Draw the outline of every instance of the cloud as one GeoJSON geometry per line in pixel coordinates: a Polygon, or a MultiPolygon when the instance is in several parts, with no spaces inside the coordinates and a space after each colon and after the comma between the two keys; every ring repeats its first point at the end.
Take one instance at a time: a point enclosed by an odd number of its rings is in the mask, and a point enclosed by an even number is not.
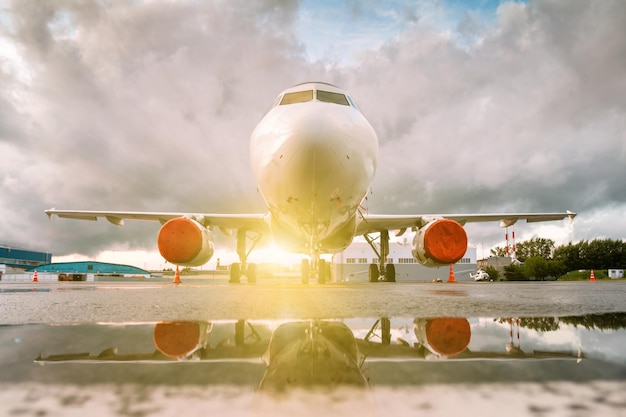
{"type": "MultiPolygon", "coordinates": [[[[397,6],[387,12],[395,24],[380,24],[383,42],[359,42],[368,33],[355,30],[342,45],[352,60],[343,63],[336,49],[327,58],[311,59],[315,38],[301,39],[307,4],[277,2],[81,2],[69,1],[18,1],[4,12],[0,45],[9,45],[20,57],[0,62],[0,214],[2,229],[0,242],[62,255],[77,252],[92,255],[111,248],[154,249],[157,226],[135,221],[119,229],[103,222],[48,221],[42,211],[53,206],[61,208],[207,212],[261,212],[265,209],[249,168],[248,141],[252,128],[282,89],[307,80],[325,80],[349,89],[380,136],[381,152],[378,171],[369,203],[371,212],[390,213],[578,210],[583,221],[586,213],[595,213],[574,239],[591,238],[599,234],[622,239],[626,230],[613,216],[626,208],[626,55],[626,38],[618,36],[626,22],[626,6],[620,1],[502,3],[489,20],[469,10],[452,30],[443,30],[434,22],[443,10],[397,6]],[[612,216],[598,216],[606,205],[612,216]],[[620,228],[605,227],[614,221],[620,228]]],[[[342,26],[383,16],[359,7],[349,9],[342,26]]],[[[502,232],[494,225],[476,232],[487,245],[502,242],[502,232]]]]}

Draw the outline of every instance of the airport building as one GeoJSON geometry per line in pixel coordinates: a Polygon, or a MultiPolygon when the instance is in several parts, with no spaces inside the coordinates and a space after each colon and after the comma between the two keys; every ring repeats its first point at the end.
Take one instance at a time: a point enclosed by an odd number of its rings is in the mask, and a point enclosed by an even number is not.
{"type": "MultiPolygon", "coordinates": [[[[400,242],[389,242],[389,248],[388,263],[393,263],[396,271],[396,281],[431,281],[439,279],[447,282],[450,270],[449,265],[433,268],[423,266],[413,257],[411,249],[411,239],[407,238],[400,242]]],[[[376,255],[367,242],[361,241],[354,241],[346,250],[333,256],[332,267],[332,273],[336,281],[368,281],[368,270],[371,263],[379,263],[376,255]]],[[[469,274],[477,271],[476,248],[468,247],[465,256],[453,266],[456,281],[471,281],[469,274]]]]}
{"type": "Polygon", "coordinates": [[[19,249],[4,245],[0,245],[0,274],[15,273],[22,272],[26,270],[41,265],[51,263],[52,254],[46,252],[28,251],[30,250],[19,249]]]}
{"type": "Polygon", "coordinates": [[[100,262],[86,261],[80,262],[52,263],[37,266],[19,274],[5,274],[0,278],[4,281],[32,281],[36,270],[37,272],[37,280],[46,282],[65,281],[106,281],[125,280],[128,278],[150,278],[150,272],[133,266],[100,262]]]}

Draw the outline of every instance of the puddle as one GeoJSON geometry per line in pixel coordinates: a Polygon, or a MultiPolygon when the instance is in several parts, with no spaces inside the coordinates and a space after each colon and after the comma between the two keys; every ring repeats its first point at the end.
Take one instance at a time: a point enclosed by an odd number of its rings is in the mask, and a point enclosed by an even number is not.
{"type": "MultiPolygon", "coordinates": [[[[416,408],[441,412],[448,411],[445,399],[450,392],[482,392],[482,401],[493,405],[494,392],[507,399],[524,385],[527,392],[552,383],[550,395],[563,395],[569,401],[580,401],[571,388],[565,389],[561,384],[573,384],[577,387],[601,383],[623,386],[626,376],[626,313],[560,317],[440,317],[436,318],[370,317],[330,320],[224,320],[109,323],[88,323],[67,325],[41,324],[0,327],[0,385],[5,393],[20,387],[29,387],[28,399],[38,390],[48,396],[55,392],[82,398],[78,408],[93,409],[105,397],[110,405],[124,400],[131,409],[145,408],[141,415],[164,415],[159,412],[175,407],[191,412],[202,405],[216,411],[228,403],[231,412],[243,411],[254,414],[290,414],[298,404],[303,415],[355,410],[364,415],[387,414],[380,407],[381,398],[395,398],[394,410],[404,413],[416,408]],[[430,391],[429,397],[415,395],[430,391]],[[401,403],[412,409],[398,408],[401,403]]],[[[598,402],[590,401],[604,413],[622,409],[625,404],[621,400],[598,402]]],[[[614,385],[603,388],[611,399],[617,389],[614,385]]],[[[130,411],[108,409],[108,413],[124,415],[130,411]]],[[[69,405],[59,399],[58,408],[62,411],[69,405]]]]}

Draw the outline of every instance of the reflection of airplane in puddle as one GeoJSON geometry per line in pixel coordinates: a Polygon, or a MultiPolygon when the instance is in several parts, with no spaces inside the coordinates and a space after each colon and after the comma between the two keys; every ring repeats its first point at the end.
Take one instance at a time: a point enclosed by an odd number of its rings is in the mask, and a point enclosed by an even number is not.
{"type": "Polygon", "coordinates": [[[120,354],[117,348],[108,348],[96,355],[85,353],[39,356],[35,361],[42,364],[57,362],[111,362],[170,363],[180,361],[222,361],[254,359],[262,359],[266,365],[265,373],[257,388],[261,390],[280,390],[290,387],[325,386],[342,386],[365,387],[369,383],[361,370],[364,357],[359,351],[352,331],[343,322],[310,320],[282,323],[271,332],[267,324],[254,324],[242,319],[234,323],[234,333],[228,333],[227,328],[233,323],[218,323],[187,321],[161,322],[154,325],[153,338],[156,351],[146,353],[120,354]]]}
{"type": "MultiPolygon", "coordinates": [[[[288,386],[337,385],[366,386],[368,379],[363,372],[365,361],[393,359],[402,360],[447,359],[453,360],[513,358],[517,359],[560,358],[582,359],[582,353],[536,350],[526,353],[521,350],[518,326],[516,346],[513,337],[513,324],[519,325],[519,319],[510,319],[509,342],[502,351],[473,351],[469,349],[472,333],[470,322],[465,318],[419,318],[412,321],[412,338],[406,325],[405,333],[413,339],[412,343],[401,337],[392,338],[392,327],[390,318],[382,317],[374,322],[369,330],[361,328],[353,330],[344,322],[332,320],[309,320],[286,322],[254,322],[243,320],[231,322],[178,321],[156,323],[152,332],[155,351],[144,353],[119,354],[117,348],[108,348],[95,355],[84,353],[39,356],[35,361],[39,363],[66,362],[135,362],[168,363],[183,361],[196,361],[211,362],[256,360],[262,359],[266,366],[265,374],[258,388],[284,388],[288,386]]],[[[132,333],[134,325],[128,327],[132,333]]]]}

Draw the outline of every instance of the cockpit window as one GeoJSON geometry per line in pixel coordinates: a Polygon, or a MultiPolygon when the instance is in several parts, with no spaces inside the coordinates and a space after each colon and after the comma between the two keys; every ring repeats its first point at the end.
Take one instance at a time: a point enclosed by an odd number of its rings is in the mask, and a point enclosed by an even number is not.
{"type": "Polygon", "coordinates": [[[353,107],[358,110],[360,111],[359,107],[356,104],[350,96],[347,96],[347,97],[349,101],[352,106],[353,107]]]}
{"type": "Polygon", "coordinates": [[[312,89],[307,91],[303,91],[288,93],[284,95],[280,103],[280,105],[292,104],[297,103],[305,102],[313,100],[313,93],[312,89]]]}
{"type": "Polygon", "coordinates": [[[327,102],[332,103],[349,106],[350,104],[348,100],[344,94],[324,91],[318,89],[317,94],[317,99],[322,102],[327,102]]]}

